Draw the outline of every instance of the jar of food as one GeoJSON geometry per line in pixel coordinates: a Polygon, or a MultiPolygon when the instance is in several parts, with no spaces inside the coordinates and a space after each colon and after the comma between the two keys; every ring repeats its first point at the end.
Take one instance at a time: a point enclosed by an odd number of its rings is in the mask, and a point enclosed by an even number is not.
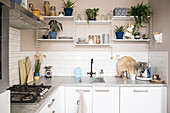
{"type": "Polygon", "coordinates": [[[39,18],[40,18],[40,9],[36,7],[34,7],[32,13],[39,18]]]}
{"type": "Polygon", "coordinates": [[[49,16],[49,9],[50,5],[49,1],[44,1],[44,4],[45,16],[49,16]]]}
{"type": "Polygon", "coordinates": [[[93,44],[93,35],[89,35],[89,44],[93,44]]]}
{"type": "Polygon", "coordinates": [[[96,39],[97,41],[96,35],[93,35],[93,44],[96,44],[96,39]]]}
{"type": "Polygon", "coordinates": [[[51,6],[50,9],[50,16],[56,16],[56,7],[55,6],[51,6]]]}
{"type": "Polygon", "coordinates": [[[100,44],[100,35],[96,35],[96,44],[100,44]]]}

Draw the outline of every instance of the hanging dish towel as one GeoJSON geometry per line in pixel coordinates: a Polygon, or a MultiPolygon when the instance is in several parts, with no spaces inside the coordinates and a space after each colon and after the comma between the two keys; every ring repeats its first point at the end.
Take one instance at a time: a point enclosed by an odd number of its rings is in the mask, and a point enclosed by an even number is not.
{"type": "Polygon", "coordinates": [[[80,94],[80,98],[78,104],[78,108],[77,113],[87,113],[87,109],[84,97],[84,90],[78,90],[78,91],[80,94]]]}

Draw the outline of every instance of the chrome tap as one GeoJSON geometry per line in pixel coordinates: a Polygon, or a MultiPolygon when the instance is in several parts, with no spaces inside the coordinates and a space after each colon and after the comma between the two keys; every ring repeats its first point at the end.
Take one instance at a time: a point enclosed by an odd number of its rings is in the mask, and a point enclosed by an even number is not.
{"type": "Polygon", "coordinates": [[[91,72],[88,72],[86,73],[92,75],[90,77],[92,78],[94,73],[95,74],[97,73],[92,71],[93,59],[91,59],[91,72]]]}

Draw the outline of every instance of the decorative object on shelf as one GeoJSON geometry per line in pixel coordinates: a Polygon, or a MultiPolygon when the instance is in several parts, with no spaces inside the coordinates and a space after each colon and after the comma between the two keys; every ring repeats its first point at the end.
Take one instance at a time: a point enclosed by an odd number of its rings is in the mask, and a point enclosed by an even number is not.
{"type": "Polygon", "coordinates": [[[82,20],[81,15],[82,14],[77,14],[77,19],[78,21],[82,20]]]}
{"type": "Polygon", "coordinates": [[[62,36],[58,37],[58,39],[73,39],[73,37],[65,36],[62,36]]]}
{"type": "Polygon", "coordinates": [[[96,21],[96,16],[99,14],[97,14],[99,10],[99,8],[94,8],[92,9],[86,9],[85,12],[87,16],[87,22],[89,25],[89,21],[96,21]]]}
{"type": "Polygon", "coordinates": [[[59,32],[63,30],[62,23],[59,22],[55,20],[52,20],[48,23],[50,26],[51,31],[49,32],[50,36],[50,39],[56,39],[57,32],[59,32]]]}
{"type": "Polygon", "coordinates": [[[58,14],[61,18],[62,17],[64,16],[64,12],[63,11],[59,11],[58,14]]]}
{"type": "Polygon", "coordinates": [[[74,8],[74,4],[75,4],[77,0],[73,2],[74,1],[69,0],[66,2],[63,0],[62,0],[63,4],[64,12],[65,12],[65,16],[72,16],[73,8],[74,8]]]}
{"type": "Polygon", "coordinates": [[[142,38],[144,39],[148,39],[148,38],[147,34],[142,34],[142,38]]]}
{"type": "Polygon", "coordinates": [[[115,8],[113,11],[113,16],[126,16],[127,14],[127,8],[115,8]]]}
{"type": "Polygon", "coordinates": [[[96,44],[96,39],[97,41],[96,35],[93,35],[93,44],[96,44]]]}
{"type": "Polygon", "coordinates": [[[44,4],[45,16],[49,16],[49,11],[50,5],[49,1],[44,1],[44,4]]]}
{"type": "Polygon", "coordinates": [[[36,7],[35,7],[31,10],[33,10],[32,13],[39,18],[40,18],[40,9],[36,7]]]}
{"type": "Polygon", "coordinates": [[[78,38],[78,40],[77,44],[87,44],[86,39],[87,38],[78,38]]]}
{"type": "Polygon", "coordinates": [[[56,16],[56,7],[55,6],[51,6],[50,9],[50,16],[56,16]]]}
{"type": "Polygon", "coordinates": [[[52,66],[45,66],[46,72],[45,70],[45,74],[46,78],[52,78],[52,71],[51,70],[52,66]]]}
{"type": "Polygon", "coordinates": [[[135,32],[134,36],[136,40],[137,39],[141,39],[140,38],[141,33],[139,32],[135,32]]]}
{"type": "Polygon", "coordinates": [[[43,61],[43,58],[46,58],[46,55],[42,55],[42,53],[38,53],[38,52],[34,55],[35,61],[35,68],[34,75],[34,79],[37,80],[40,78],[40,73],[41,65],[43,61]]]}
{"type": "Polygon", "coordinates": [[[128,22],[128,26],[127,30],[125,34],[125,38],[130,39],[134,39],[134,35],[132,35],[133,30],[134,26],[130,24],[132,23],[128,22]]]}
{"type": "Polygon", "coordinates": [[[89,35],[89,44],[93,44],[93,35],[89,35]]]}
{"type": "Polygon", "coordinates": [[[109,34],[103,34],[103,44],[109,44],[109,34]]]}
{"type": "Polygon", "coordinates": [[[42,35],[43,40],[44,39],[48,39],[48,35],[42,35]]]}
{"type": "Polygon", "coordinates": [[[107,12],[105,20],[111,20],[112,18],[111,19],[111,15],[112,14],[108,13],[107,12]]]}
{"type": "Polygon", "coordinates": [[[150,21],[150,17],[149,17],[151,13],[150,8],[148,5],[149,4],[143,4],[143,1],[140,5],[138,2],[137,6],[132,6],[130,10],[128,12],[128,16],[134,16],[135,20],[135,26],[134,24],[133,34],[136,32],[138,32],[141,26],[142,28],[147,27],[142,25],[144,24],[148,24],[150,21]]]}
{"type": "Polygon", "coordinates": [[[22,0],[9,0],[12,2],[17,2],[19,4],[23,3],[22,2],[22,0]]]}
{"type": "Polygon", "coordinates": [[[32,12],[33,7],[34,9],[34,4],[33,3],[29,3],[29,11],[32,12]]]}
{"type": "Polygon", "coordinates": [[[105,18],[106,18],[104,14],[102,15],[101,16],[101,20],[105,20],[105,18]]]}
{"type": "Polygon", "coordinates": [[[27,0],[22,0],[21,4],[20,5],[26,9],[27,9],[27,0]]]}
{"type": "Polygon", "coordinates": [[[96,35],[96,44],[100,44],[101,40],[100,42],[100,35],[96,35]]]}
{"type": "Polygon", "coordinates": [[[115,30],[116,38],[119,39],[123,39],[123,35],[125,30],[125,27],[123,26],[119,26],[121,27],[116,26],[115,30]]]}
{"type": "Polygon", "coordinates": [[[162,43],[162,33],[157,32],[153,32],[155,43],[162,43]]]}

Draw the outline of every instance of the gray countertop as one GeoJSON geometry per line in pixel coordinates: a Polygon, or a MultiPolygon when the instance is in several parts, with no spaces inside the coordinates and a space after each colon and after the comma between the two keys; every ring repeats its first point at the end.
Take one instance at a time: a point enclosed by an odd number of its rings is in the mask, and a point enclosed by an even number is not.
{"type": "MultiPolygon", "coordinates": [[[[53,91],[59,86],[63,86],[78,87],[111,87],[165,87],[168,85],[166,84],[157,84],[151,83],[148,81],[140,81],[138,80],[132,81],[129,79],[124,79],[112,77],[104,77],[105,83],[95,83],[83,82],[79,82],[79,79],[77,79],[74,77],[70,77],[64,76],[66,77],[61,76],[63,77],[57,77],[49,78],[41,77],[40,80],[35,81],[29,84],[33,84],[34,83],[39,84],[43,83],[45,85],[50,85],[54,87],[54,89],[41,103],[37,105],[15,104],[11,104],[11,113],[35,113],[39,111],[47,101],[50,97],[53,91]]],[[[90,78],[88,77],[82,77],[82,80],[86,80],[90,78]]]]}

